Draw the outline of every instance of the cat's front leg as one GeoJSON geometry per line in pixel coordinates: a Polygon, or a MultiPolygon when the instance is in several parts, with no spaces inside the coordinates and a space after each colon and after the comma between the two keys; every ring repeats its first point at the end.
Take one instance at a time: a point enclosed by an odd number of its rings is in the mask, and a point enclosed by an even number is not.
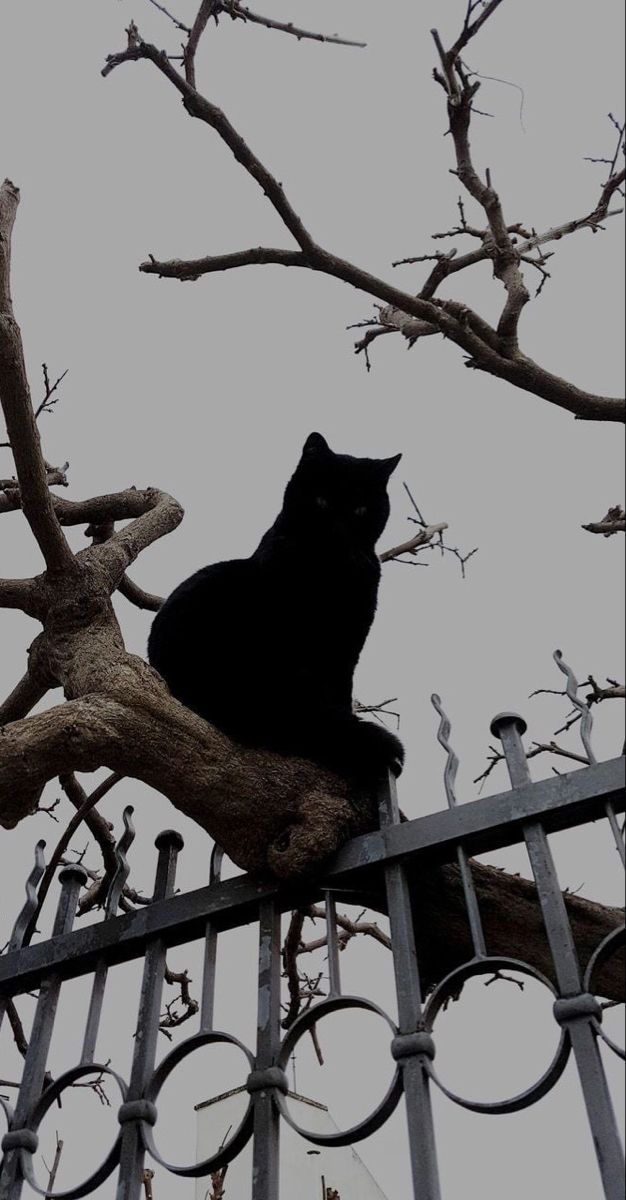
{"type": "Polygon", "coordinates": [[[360,763],[368,769],[378,774],[390,769],[397,778],[403,770],[405,756],[404,748],[398,737],[382,725],[355,718],[356,727],[355,736],[355,743],[360,763]]]}

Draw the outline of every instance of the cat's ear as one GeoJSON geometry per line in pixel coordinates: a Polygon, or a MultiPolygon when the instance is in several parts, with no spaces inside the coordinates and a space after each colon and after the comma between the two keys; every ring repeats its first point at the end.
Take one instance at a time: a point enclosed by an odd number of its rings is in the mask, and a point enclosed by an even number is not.
{"type": "Polygon", "coordinates": [[[401,453],[387,459],[381,460],[380,459],[377,465],[381,474],[385,480],[389,479],[402,459],[402,455],[401,453]]]}
{"type": "Polygon", "coordinates": [[[314,432],[309,435],[303,447],[303,456],[309,458],[330,454],[330,448],[322,435],[318,432],[314,432]]]}

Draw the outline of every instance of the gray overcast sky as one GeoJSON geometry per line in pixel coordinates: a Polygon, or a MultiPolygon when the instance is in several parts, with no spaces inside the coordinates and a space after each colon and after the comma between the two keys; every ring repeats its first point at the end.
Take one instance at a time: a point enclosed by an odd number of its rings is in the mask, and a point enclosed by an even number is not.
{"type": "MultiPolygon", "coordinates": [[[[123,27],[134,16],[144,36],[175,49],[178,34],[143,0],[93,0],[88,9],[76,0],[4,0],[0,17],[0,170],[23,189],[14,253],[14,293],[36,396],[44,360],[53,374],[70,369],[60,406],[42,425],[48,460],[71,463],[69,495],[79,497],[153,483],[177,495],[187,511],[182,528],[143,556],[133,574],[146,588],[164,593],[202,563],[249,553],[272,520],[306,434],[318,427],[334,447],[356,454],[405,454],[394,484],[389,543],[410,531],[401,480],[407,480],[429,520],[449,522],[452,544],[479,550],[463,583],[454,560],[432,560],[428,569],[387,566],[378,619],[359,669],[357,693],[368,702],[396,696],[408,760],[400,797],[410,817],[442,807],[441,758],[428,696],[438,689],[454,719],[462,799],[475,798],[472,779],[484,766],[490,716],[506,706],[525,712],[533,739],[551,735],[564,714],[556,699],[527,700],[536,687],[562,686],[550,656],[559,645],[580,674],[622,675],[622,541],[593,538],[580,529],[622,498],[622,440],[614,426],[587,425],[496,380],[464,369],[461,352],[433,337],[408,354],[397,337],[380,340],[369,376],[345,326],[372,314],[369,299],[329,280],[295,271],[255,268],[186,285],[139,276],[136,267],[147,254],[186,257],[289,241],[267,203],[212,133],[187,117],[172,89],[147,64],[129,65],[102,80],[104,55],[124,47],[123,27]]],[[[366,52],[314,45],[224,21],[205,41],[198,79],[282,181],[318,242],[415,290],[425,267],[390,269],[391,260],[431,250],[430,234],[455,224],[457,196],[442,95],[432,80],[432,25],[454,37],[465,9],[462,1],[272,0],[271,15],[367,40],[366,52]]],[[[510,218],[543,229],[590,210],[604,175],[583,158],[610,154],[615,140],[606,115],[621,104],[623,8],[611,0],[593,6],[508,0],[467,55],[472,68],[520,86],[485,83],[473,138],[477,164],[491,168],[510,218]]],[[[493,1123],[436,1101],[445,1200],[500,1200],[504,1184],[510,1200],[568,1194],[575,1200],[599,1200],[600,1192],[578,1096],[570,1080],[533,1111],[493,1123]]],[[[551,280],[523,320],[523,346],[539,363],[601,394],[621,391],[623,224],[615,217],[601,234],[585,232],[558,244],[551,280]]],[[[511,988],[500,1001],[492,988],[453,1012],[440,1054],[470,1087],[479,1075],[502,1095],[544,1070],[551,1033],[538,1037],[541,1001],[511,988]],[[487,1064],[468,1061],[479,1021],[487,1039],[503,1035],[505,1019],[515,1044],[510,1076],[492,1040],[487,1064]]],[[[160,828],[174,823],[188,837],[179,880],[185,888],[204,882],[209,844],[160,798],[133,784],[109,799],[105,814],[116,821],[125,802],[134,801],[142,842],[135,855],[137,886],[151,887],[151,841],[160,828]]],[[[606,833],[596,828],[553,840],[563,883],[605,902],[619,903],[619,879],[606,833]]],[[[331,1102],[338,1122],[350,1118],[363,1095],[358,1044],[343,1027],[327,1035],[332,1079],[303,1064],[300,1088],[331,1102]]],[[[254,937],[230,938],[220,989],[218,1020],[249,1041],[254,1017],[254,937]]],[[[37,836],[55,840],[56,828],[41,817],[0,836],[0,945],[15,911],[37,836]]],[[[359,1151],[392,1200],[409,1200],[400,1118],[359,1151]]],[[[100,1052],[126,1069],[136,998],[131,970],[109,1003],[100,1052]]],[[[1,574],[25,576],[41,569],[36,548],[19,513],[0,522],[1,574]]],[[[24,616],[3,612],[0,628],[0,676],[6,693],[20,677],[34,626],[24,616]]],[[[352,952],[348,984],[393,1008],[389,962],[375,950],[352,952]]],[[[84,988],[68,989],[51,1067],[67,1066],[75,1058],[84,988]]],[[[450,292],[494,319],[502,295],[482,266],[456,280],[450,292]]],[[[620,714],[606,705],[597,718],[597,754],[609,758],[620,746],[620,714]]],[[[129,649],[143,654],[150,618],[118,602],[129,649]]],[[[243,1081],[226,1066],[188,1084],[194,1100],[243,1081]]],[[[190,1154],[194,1142],[173,1098],[168,1133],[172,1156],[190,1154]]],[[[373,1053],[371,1097],[380,1096],[386,1069],[384,1037],[373,1053]]],[[[156,1200],[193,1194],[158,1174],[156,1200]]],[[[4,1074],[18,1069],[3,1030],[4,1074]]],[[[171,0],[184,21],[193,16],[192,0],[171,0]]],[[[74,1135],[76,1171],[91,1157],[74,1135]]],[[[521,853],[498,860],[527,872],[521,853]]],[[[64,1106],[82,1119],[85,1096],[64,1106]]],[[[196,963],[191,949],[175,956],[181,965],[196,963]]],[[[550,774],[550,762],[538,761],[535,776],[550,774]]]]}

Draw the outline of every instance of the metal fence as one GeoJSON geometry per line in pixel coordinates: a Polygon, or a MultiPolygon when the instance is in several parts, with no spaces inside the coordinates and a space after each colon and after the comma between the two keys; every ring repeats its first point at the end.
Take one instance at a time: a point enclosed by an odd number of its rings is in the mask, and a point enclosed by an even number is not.
{"type": "Polygon", "coordinates": [[[404,1100],[415,1200],[437,1200],[441,1197],[431,1103],[433,1085],[466,1109],[487,1114],[510,1113],[533,1105],[555,1086],[572,1054],[576,1062],[606,1200],[623,1200],[623,1154],[599,1046],[601,1038],[621,1058],[624,1054],[602,1028],[603,1009],[593,990],[594,973],[625,941],[622,927],[603,941],[582,973],[548,841],[549,833],[603,818],[624,863],[624,844],[616,814],[624,810],[624,759],[596,763],[591,743],[591,714],[577,698],[577,686],[569,673],[568,690],[580,712],[582,738],[590,766],[532,784],[522,739],[525,723],[513,713],[496,717],[491,730],[501,740],[512,787],[506,792],[457,807],[455,781],[458,761],[449,743],[450,727],[437,696],[432,700],[440,716],[439,740],[446,753],[445,785],[449,810],[408,822],[401,821],[393,780],[380,783],[380,831],[354,839],[336,856],[322,882],[300,890],[259,885],[246,876],[221,882],[221,853],[214,853],[210,885],[188,894],[174,895],[176,864],[183,840],[174,831],[160,834],[153,903],[127,915],[115,916],[128,871],[126,853],[134,835],[129,814],[117,852],[118,866],[101,924],[73,930],[78,896],[86,877],[82,866],[65,867],[52,938],[35,945],[26,945],[44,865],[41,846],[27,886],[27,902],[17,921],[7,953],[0,957],[0,1025],[6,1012],[7,999],[37,989],[38,996],[21,1085],[14,1108],[0,1098],[7,1124],[0,1175],[0,1200],[19,1200],[25,1182],[41,1196],[50,1194],[35,1174],[40,1123],[67,1087],[95,1076],[108,1077],[120,1092],[119,1133],[104,1162],[81,1184],[61,1194],[69,1200],[89,1195],[109,1177],[117,1176],[116,1200],[140,1200],[147,1155],[179,1178],[211,1177],[253,1143],[253,1200],[279,1200],[280,1123],[286,1121],[314,1146],[354,1146],[380,1129],[404,1100]],[[435,1069],[433,1028],[437,1014],[467,980],[507,968],[539,980],[552,990],[560,1040],[553,1061],[535,1085],[511,1099],[490,1104],[455,1096],[439,1080],[435,1069]],[[320,1135],[297,1127],[288,1107],[286,1069],[300,1037],[331,1013],[358,1009],[378,1014],[388,1023],[395,1072],[391,1086],[375,1111],[357,1126],[340,1134],[320,1135]],[[240,1125],[212,1159],[182,1167],[165,1163],[155,1145],[159,1093],[175,1068],[199,1048],[216,1044],[235,1045],[249,1061],[248,1106],[240,1125]],[[528,852],[554,966],[554,985],[526,962],[489,954],[469,856],[522,843],[528,852]],[[385,882],[397,995],[397,1014],[392,1017],[366,998],[342,994],[335,916],[338,897],[357,893],[374,877],[385,882]],[[410,877],[416,863],[458,862],[473,947],[472,957],[424,997],[420,981],[410,877]],[[319,900],[326,898],[330,994],[301,1015],[285,1035],[281,1025],[281,915],[290,909],[319,900]],[[220,933],[253,922],[259,925],[258,1028],[254,1051],[213,1026],[217,950],[220,933]],[[200,939],[205,947],[199,1032],[176,1045],[155,1069],[167,949],[200,939]],[[144,961],[132,1065],[128,1081],[97,1059],[98,1032],[110,969],[136,958],[144,961]],[[80,1062],[50,1083],[45,1070],[63,981],[86,975],[93,981],[80,1062]]]}

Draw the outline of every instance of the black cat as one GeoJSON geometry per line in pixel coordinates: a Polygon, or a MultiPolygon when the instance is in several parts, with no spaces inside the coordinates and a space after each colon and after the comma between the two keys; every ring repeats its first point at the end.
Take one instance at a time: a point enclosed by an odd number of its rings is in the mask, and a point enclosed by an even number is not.
{"type": "Polygon", "coordinates": [[[333,453],[320,433],[308,437],[298,466],[286,489],[282,511],[250,558],[219,563],[200,570],[175,590],[155,617],[149,640],[149,659],[180,701],[238,742],[308,759],[364,784],[388,766],[400,773],[404,751],[398,739],[381,725],[363,722],[352,712],[352,677],[376,610],[381,565],[374,549],[390,515],[387,484],[402,455],[384,460],[361,459],[333,453]]]}

